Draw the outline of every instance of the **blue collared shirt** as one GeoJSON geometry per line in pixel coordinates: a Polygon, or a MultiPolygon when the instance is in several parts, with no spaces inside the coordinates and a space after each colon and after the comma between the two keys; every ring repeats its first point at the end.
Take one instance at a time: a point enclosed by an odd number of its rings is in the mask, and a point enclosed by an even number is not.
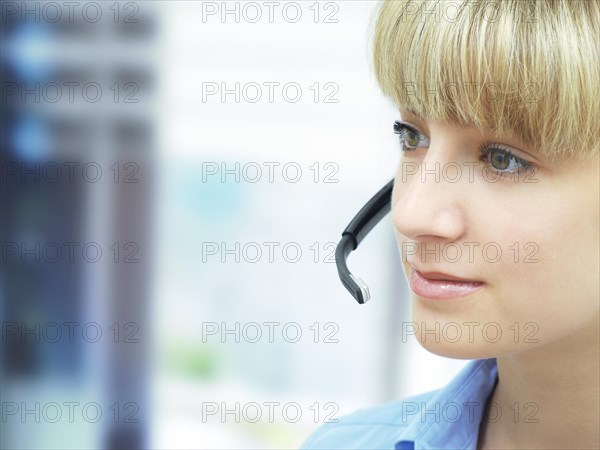
{"type": "Polygon", "coordinates": [[[493,390],[498,380],[496,358],[469,361],[462,369],[444,388],[409,397],[403,400],[386,403],[375,407],[359,410],[351,414],[341,417],[337,423],[326,423],[317,429],[302,445],[301,450],[316,449],[369,449],[410,450],[433,449],[471,449],[476,450],[480,424],[493,390]]]}

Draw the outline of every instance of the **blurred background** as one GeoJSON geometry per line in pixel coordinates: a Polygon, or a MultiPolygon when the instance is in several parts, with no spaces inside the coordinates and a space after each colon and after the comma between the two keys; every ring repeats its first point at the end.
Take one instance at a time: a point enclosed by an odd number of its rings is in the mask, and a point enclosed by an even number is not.
{"type": "Polygon", "coordinates": [[[349,258],[349,268],[369,284],[373,300],[359,306],[339,281],[333,252],[344,228],[368,199],[393,177],[400,152],[392,127],[398,111],[380,94],[372,72],[369,42],[376,1],[347,1],[283,2],[137,1],[67,2],[1,1],[0,308],[2,329],[0,384],[1,414],[0,446],[7,449],[94,448],[296,448],[319,426],[353,411],[444,386],[467,362],[428,354],[404,328],[411,319],[407,289],[389,215],[349,258]]]}

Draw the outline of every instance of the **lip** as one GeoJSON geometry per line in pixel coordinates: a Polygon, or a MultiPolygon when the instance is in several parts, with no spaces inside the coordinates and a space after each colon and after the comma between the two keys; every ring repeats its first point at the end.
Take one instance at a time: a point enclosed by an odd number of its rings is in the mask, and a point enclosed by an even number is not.
{"type": "Polygon", "coordinates": [[[445,300],[467,296],[482,288],[485,284],[479,281],[469,280],[451,275],[438,272],[421,272],[411,265],[410,282],[411,289],[418,295],[427,298],[445,300]]]}

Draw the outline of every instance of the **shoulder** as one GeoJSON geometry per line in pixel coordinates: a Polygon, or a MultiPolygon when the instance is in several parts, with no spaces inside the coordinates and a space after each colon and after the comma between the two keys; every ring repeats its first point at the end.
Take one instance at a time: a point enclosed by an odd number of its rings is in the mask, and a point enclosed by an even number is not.
{"type": "Polygon", "coordinates": [[[325,423],[315,430],[305,441],[301,446],[301,450],[318,449],[359,449],[388,448],[393,449],[401,431],[409,425],[420,407],[439,391],[435,390],[404,398],[404,399],[386,403],[372,407],[358,410],[350,414],[340,417],[337,422],[325,423]]]}

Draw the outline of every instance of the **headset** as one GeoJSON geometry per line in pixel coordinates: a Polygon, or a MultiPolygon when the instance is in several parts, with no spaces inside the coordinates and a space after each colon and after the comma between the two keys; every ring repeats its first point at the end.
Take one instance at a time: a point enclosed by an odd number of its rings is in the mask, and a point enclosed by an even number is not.
{"type": "Polygon", "coordinates": [[[369,289],[366,283],[360,278],[354,276],[349,270],[346,262],[350,252],[356,250],[359,244],[364,238],[374,227],[378,223],[387,215],[391,208],[391,198],[394,182],[393,178],[371,198],[361,209],[352,220],[342,233],[342,237],[336,248],[335,256],[338,273],[341,281],[346,288],[353,296],[359,304],[363,304],[371,298],[369,289]]]}

